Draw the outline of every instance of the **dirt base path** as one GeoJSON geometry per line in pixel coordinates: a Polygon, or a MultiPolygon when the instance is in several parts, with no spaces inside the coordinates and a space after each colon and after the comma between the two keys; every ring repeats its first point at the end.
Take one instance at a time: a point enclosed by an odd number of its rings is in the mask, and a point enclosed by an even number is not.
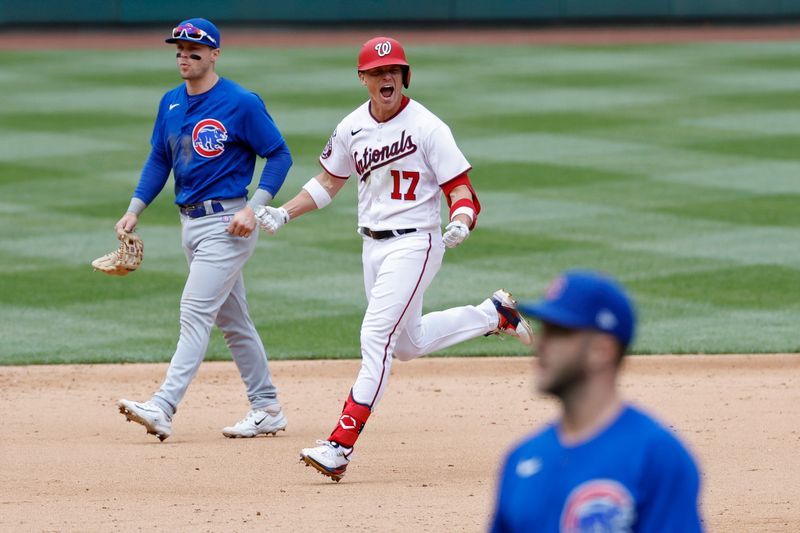
{"type": "MultiPolygon", "coordinates": [[[[222,437],[220,429],[244,416],[247,408],[242,385],[233,363],[204,363],[175,419],[173,436],[161,444],[136,424],[126,424],[114,405],[119,397],[145,399],[160,383],[167,365],[116,365],[0,367],[0,402],[5,431],[0,439],[0,530],[93,531],[189,530],[196,531],[485,531],[492,510],[497,471],[503,454],[512,443],[555,415],[556,403],[532,394],[530,358],[471,358],[467,359],[431,359],[395,364],[387,395],[366,428],[346,477],[338,485],[298,463],[298,450],[327,435],[339,414],[342,401],[357,372],[359,361],[277,362],[272,365],[289,420],[288,430],[276,437],[232,440],[222,437]]],[[[800,441],[797,408],[800,403],[800,355],[761,355],[757,356],[661,356],[631,358],[622,377],[624,394],[677,428],[701,461],[703,473],[703,508],[709,531],[795,532],[800,521],[800,462],[796,461],[800,441]]]]}

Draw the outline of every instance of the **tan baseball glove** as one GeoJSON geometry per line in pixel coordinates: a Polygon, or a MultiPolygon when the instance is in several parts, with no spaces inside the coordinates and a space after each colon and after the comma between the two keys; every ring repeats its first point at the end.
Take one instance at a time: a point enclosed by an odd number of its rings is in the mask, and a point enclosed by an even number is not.
{"type": "Polygon", "coordinates": [[[120,232],[118,235],[120,242],[119,248],[92,261],[93,271],[101,271],[109,275],[120,276],[124,276],[131,272],[136,270],[141,264],[143,260],[143,242],[140,236],[134,232],[120,232]]]}

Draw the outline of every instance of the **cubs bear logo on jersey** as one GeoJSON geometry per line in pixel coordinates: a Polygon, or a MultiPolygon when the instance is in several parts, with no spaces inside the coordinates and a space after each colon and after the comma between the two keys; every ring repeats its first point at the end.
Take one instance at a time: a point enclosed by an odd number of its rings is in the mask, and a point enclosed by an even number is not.
{"type": "Polygon", "coordinates": [[[217,157],[224,152],[224,141],[228,140],[227,131],[225,127],[220,121],[210,118],[206,118],[198,122],[194,127],[192,133],[192,142],[195,152],[201,156],[207,158],[217,157]]]}
{"type": "Polygon", "coordinates": [[[561,531],[565,533],[586,533],[598,531],[610,533],[630,533],[635,519],[635,511],[633,499],[626,487],[616,481],[608,479],[595,479],[583,483],[575,488],[567,498],[561,517],[561,531]]]}

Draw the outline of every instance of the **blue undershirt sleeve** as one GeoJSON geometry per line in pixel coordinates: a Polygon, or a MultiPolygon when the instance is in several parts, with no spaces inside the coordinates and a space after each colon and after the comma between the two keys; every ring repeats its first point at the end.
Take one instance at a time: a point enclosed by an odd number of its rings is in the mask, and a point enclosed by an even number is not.
{"type": "Polygon", "coordinates": [[[149,205],[162,190],[169,176],[171,169],[171,165],[163,153],[157,149],[153,148],[142,170],[139,182],[132,197],[141,199],[144,203],[149,205]]]}
{"type": "Polygon", "coordinates": [[[132,197],[137,198],[148,206],[162,190],[172,169],[172,163],[171,154],[166,151],[164,135],[165,130],[164,121],[164,112],[166,104],[167,94],[161,99],[150,140],[151,148],[150,154],[142,169],[139,182],[132,197]]]}
{"type": "Polygon", "coordinates": [[[293,162],[289,149],[284,141],[267,154],[267,162],[262,172],[259,182],[258,188],[266,190],[274,197],[282,186],[293,162]]]}

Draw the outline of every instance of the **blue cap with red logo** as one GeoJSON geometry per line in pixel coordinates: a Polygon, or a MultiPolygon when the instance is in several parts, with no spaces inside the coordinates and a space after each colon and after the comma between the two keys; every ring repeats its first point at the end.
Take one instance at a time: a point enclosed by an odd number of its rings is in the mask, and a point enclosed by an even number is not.
{"type": "Polygon", "coordinates": [[[604,274],[587,270],[572,270],[564,273],[551,282],[543,299],[535,302],[519,302],[518,310],[543,322],[571,329],[592,329],[612,335],[625,347],[629,345],[634,335],[636,317],[633,303],[620,284],[604,274]]]}
{"type": "Polygon", "coordinates": [[[202,18],[191,18],[182,22],[172,30],[172,35],[164,41],[168,43],[174,43],[179,40],[183,41],[194,42],[206,45],[212,48],[219,48],[221,44],[220,33],[216,26],[211,22],[202,18]]]}

